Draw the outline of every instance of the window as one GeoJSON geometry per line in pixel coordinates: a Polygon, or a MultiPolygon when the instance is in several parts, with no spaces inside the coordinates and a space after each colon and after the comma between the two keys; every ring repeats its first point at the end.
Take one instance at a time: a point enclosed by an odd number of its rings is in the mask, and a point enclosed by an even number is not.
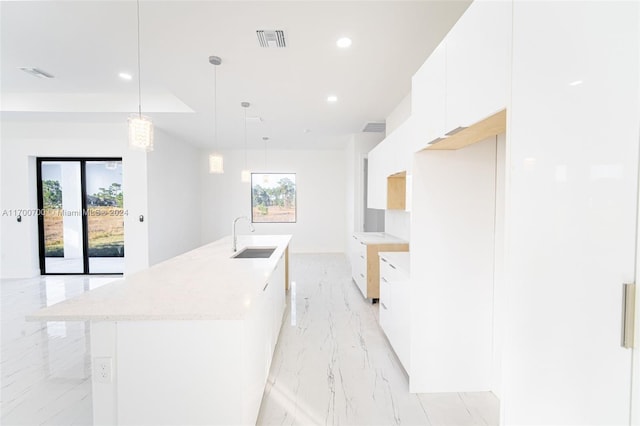
{"type": "Polygon", "coordinates": [[[252,173],[251,178],[252,200],[252,223],[296,223],[296,175],[293,173],[252,173]]]}

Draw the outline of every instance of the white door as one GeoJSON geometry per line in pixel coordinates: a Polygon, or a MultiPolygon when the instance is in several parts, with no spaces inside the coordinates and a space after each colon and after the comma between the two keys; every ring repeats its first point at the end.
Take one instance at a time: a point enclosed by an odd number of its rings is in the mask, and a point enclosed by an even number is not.
{"type": "Polygon", "coordinates": [[[638,184],[639,106],[639,2],[591,1],[555,2],[514,2],[512,88],[508,119],[507,250],[507,281],[508,303],[502,423],[507,424],[630,424],[632,351],[620,347],[622,283],[634,281],[638,184]]]}

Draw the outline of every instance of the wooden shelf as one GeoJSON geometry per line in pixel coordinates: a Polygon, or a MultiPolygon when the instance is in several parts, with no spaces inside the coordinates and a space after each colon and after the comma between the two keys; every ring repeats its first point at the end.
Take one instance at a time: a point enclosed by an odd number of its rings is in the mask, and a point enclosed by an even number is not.
{"type": "Polygon", "coordinates": [[[387,209],[396,210],[405,210],[406,206],[406,172],[403,171],[389,176],[387,178],[387,209]]]}
{"type": "Polygon", "coordinates": [[[457,150],[481,141],[491,136],[506,132],[506,110],[502,110],[476,123],[436,142],[423,149],[425,150],[457,150]]]}

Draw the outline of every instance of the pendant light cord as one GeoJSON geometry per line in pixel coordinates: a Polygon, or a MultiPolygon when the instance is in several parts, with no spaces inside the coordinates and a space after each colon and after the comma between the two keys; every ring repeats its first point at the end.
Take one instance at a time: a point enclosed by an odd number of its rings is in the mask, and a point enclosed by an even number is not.
{"type": "Polygon", "coordinates": [[[214,64],[214,151],[218,150],[217,149],[218,130],[217,129],[217,65],[214,64]]]}
{"type": "Polygon", "coordinates": [[[140,4],[139,0],[137,0],[137,41],[138,77],[138,85],[139,103],[138,107],[139,117],[142,118],[141,111],[141,63],[140,56],[141,58],[140,41],[140,4]]]}
{"type": "Polygon", "coordinates": [[[247,111],[247,107],[245,107],[244,110],[244,151],[245,149],[244,156],[244,165],[245,171],[247,168],[247,126],[246,121],[247,111]]]}

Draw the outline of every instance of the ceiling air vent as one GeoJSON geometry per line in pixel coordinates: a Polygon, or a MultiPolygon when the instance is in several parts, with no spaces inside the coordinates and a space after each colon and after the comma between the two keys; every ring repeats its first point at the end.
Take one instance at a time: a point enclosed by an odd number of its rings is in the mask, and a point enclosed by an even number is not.
{"type": "Polygon", "coordinates": [[[19,69],[35,77],[40,78],[45,78],[49,79],[54,78],[54,76],[44,71],[34,67],[19,67],[19,69]]]}
{"type": "Polygon", "coordinates": [[[266,48],[285,48],[286,46],[285,34],[283,30],[257,30],[256,32],[259,42],[260,46],[266,48]]]}
{"type": "Polygon", "coordinates": [[[365,123],[364,128],[363,126],[362,132],[370,132],[381,133],[385,132],[386,128],[386,123],[384,122],[367,122],[369,123],[365,123]]]}

